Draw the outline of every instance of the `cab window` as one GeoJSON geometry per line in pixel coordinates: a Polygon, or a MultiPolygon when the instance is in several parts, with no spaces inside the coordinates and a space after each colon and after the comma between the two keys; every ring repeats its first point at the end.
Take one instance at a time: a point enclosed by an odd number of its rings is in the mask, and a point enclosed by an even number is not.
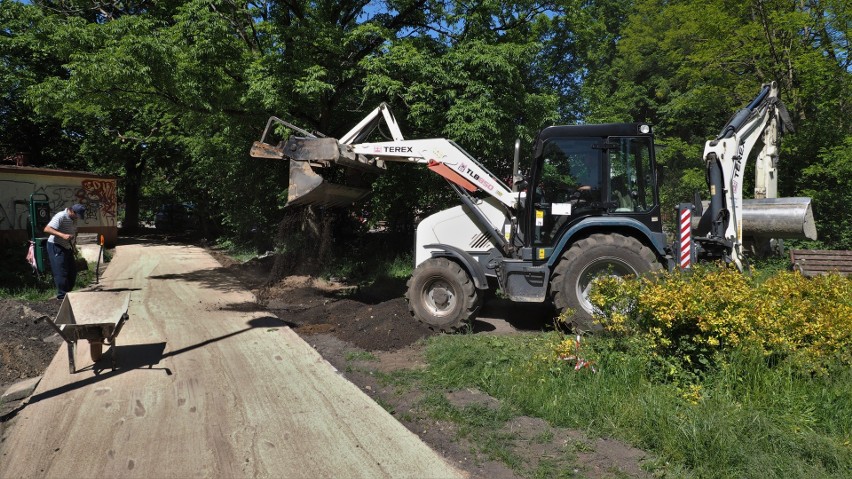
{"type": "Polygon", "coordinates": [[[614,206],[615,213],[640,212],[646,212],[654,207],[653,186],[654,176],[651,168],[650,139],[638,137],[636,138],[610,138],[608,143],[613,146],[617,144],[618,148],[609,148],[609,203],[614,206]]]}
{"type": "Polygon", "coordinates": [[[544,195],[548,203],[564,203],[581,196],[587,201],[594,200],[600,201],[601,182],[600,155],[600,150],[592,148],[596,143],[600,143],[600,139],[592,138],[566,138],[549,140],[544,146],[543,151],[544,158],[538,193],[544,195]]]}

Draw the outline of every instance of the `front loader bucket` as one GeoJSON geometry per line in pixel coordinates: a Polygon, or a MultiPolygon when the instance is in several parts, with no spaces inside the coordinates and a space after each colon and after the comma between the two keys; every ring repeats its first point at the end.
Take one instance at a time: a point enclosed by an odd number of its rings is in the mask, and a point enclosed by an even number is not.
{"type": "Polygon", "coordinates": [[[372,192],[368,189],[326,182],[323,177],[315,172],[309,162],[290,160],[290,169],[288,191],[288,201],[286,206],[307,205],[317,205],[333,207],[340,206],[347,206],[364,198],[372,192]]]}
{"type": "Polygon", "coordinates": [[[287,206],[312,205],[335,207],[346,206],[363,199],[370,194],[371,180],[384,169],[366,161],[346,148],[341,146],[335,138],[301,137],[292,136],[285,142],[274,145],[260,141],[253,144],[249,154],[253,157],[271,159],[290,159],[287,206]],[[314,170],[318,168],[328,169],[327,177],[340,178],[338,183],[329,181],[314,170]]]}

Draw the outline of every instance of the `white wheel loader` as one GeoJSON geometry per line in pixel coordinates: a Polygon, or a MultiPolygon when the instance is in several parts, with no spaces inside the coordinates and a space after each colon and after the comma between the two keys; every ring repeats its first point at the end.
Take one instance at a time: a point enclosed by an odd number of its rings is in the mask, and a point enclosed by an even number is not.
{"type": "Polygon", "coordinates": [[[424,218],[416,229],[415,268],[406,294],[413,317],[438,331],[453,331],[477,316],[486,290],[498,288],[514,302],[552,302],[560,310],[570,309],[576,331],[595,330],[589,292],[594,279],[602,275],[636,276],[665,268],[689,267],[696,260],[722,260],[743,267],[743,241],[752,235],[761,238],[816,238],[809,198],[775,199],[778,134],[790,124],[774,83],[765,85],[756,99],[728,122],[719,137],[707,142],[704,155],[712,201],[703,216],[700,203],[679,205],[686,226],[671,245],[663,232],[658,193],[658,177],[651,126],[641,123],[553,126],[540,131],[535,140],[528,178],[521,178],[518,173],[519,141],[515,146],[514,184],[512,189],[456,144],[444,138],[405,140],[388,106],[383,103],[340,139],[310,133],[272,116],[260,141],[252,145],[251,156],[290,160],[288,205],[346,206],[368,195],[370,175],[383,170],[389,162],[410,163],[443,176],[461,200],[459,205],[424,218]],[[742,177],[751,148],[762,138],[764,145],[758,156],[757,195],[768,199],[742,200],[742,177]],[[348,171],[343,184],[327,182],[315,169],[342,166],[348,171]],[[275,146],[266,141],[274,123],[287,127],[294,134],[275,146]],[[372,134],[381,120],[386,124],[392,140],[371,142],[372,134]]]}

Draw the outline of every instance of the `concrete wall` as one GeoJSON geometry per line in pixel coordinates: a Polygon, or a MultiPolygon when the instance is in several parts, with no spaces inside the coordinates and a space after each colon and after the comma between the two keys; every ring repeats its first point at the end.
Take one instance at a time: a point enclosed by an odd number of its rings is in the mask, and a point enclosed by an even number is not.
{"type": "Polygon", "coordinates": [[[23,242],[29,238],[28,224],[30,195],[34,193],[44,194],[48,197],[52,214],[77,202],[85,204],[87,208],[86,217],[77,221],[79,232],[104,234],[106,246],[115,245],[117,238],[117,209],[116,178],[100,176],[89,173],[28,167],[0,166],[0,243],[23,242]]]}

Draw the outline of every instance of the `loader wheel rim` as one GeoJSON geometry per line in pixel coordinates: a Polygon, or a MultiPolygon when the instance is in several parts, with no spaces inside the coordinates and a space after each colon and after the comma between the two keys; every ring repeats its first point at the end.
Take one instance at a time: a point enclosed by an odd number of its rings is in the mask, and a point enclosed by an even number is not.
{"type": "Polygon", "coordinates": [[[589,298],[591,293],[594,280],[600,277],[607,276],[611,276],[619,278],[630,275],[638,276],[637,271],[632,267],[621,259],[613,257],[602,257],[595,260],[586,266],[580,275],[577,282],[577,296],[583,309],[589,314],[593,314],[595,309],[589,298]]]}
{"type": "Polygon", "coordinates": [[[455,308],[457,301],[457,297],[454,290],[450,284],[442,279],[436,279],[431,281],[425,286],[423,295],[424,303],[433,315],[437,317],[444,317],[449,315],[455,308]]]}

